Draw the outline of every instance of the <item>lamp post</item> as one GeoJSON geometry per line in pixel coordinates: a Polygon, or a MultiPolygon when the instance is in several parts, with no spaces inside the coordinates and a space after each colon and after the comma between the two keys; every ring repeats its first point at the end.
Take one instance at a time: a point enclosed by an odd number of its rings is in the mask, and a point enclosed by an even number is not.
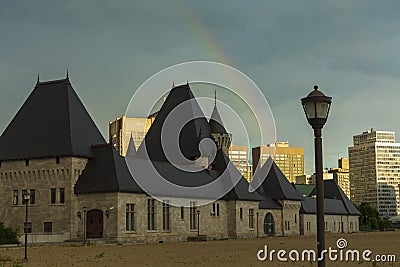
{"type": "MultiPolygon", "coordinates": [[[[318,257],[320,257],[322,252],[325,248],[325,235],[324,212],[324,195],[323,172],[322,138],[322,129],[327,120],[331,104],[332,98],[325,95],[319,90],[317,85],[314,85],[314,90],[307,95],[307,97],[301,99],[301,103],[303,107],[307,120],[314,130],[315,161],[316,183],[316,188],[317,192],[316,196],[317,208],[317,243],[318,257]]],[[[325,258],[318,262],[318,267],[325,267],[325,258]]]]}
{"type": "Polygon", "coordinates": [[[26,212],[25,221],[25,252],[24,261],[26,261],[28,260],[27,255],[27,245],[28,227],[28,205],[30,198],[30,193],[26,191],[23,195],[23,196],[25,203],[26,207],[25,214],[26,212]]]}
{"type": "Polygon", "coordinates": [[[83,232],[84,236],[84,245],[86,245],[86,215],[87,209],[84,205],[83,210],[84,215],[83,218],[84,218],[83,221],[83,229],[84,231],[83,230],[84,234],[83,232]]]}
{"type": "Polygon", "coordinates": [[[259,212],[256,212],[256,236],[258,239],[259,235],[258,225],[259,217],[259,212]]]}
{"type": "Polygon", "coordinates": [[[199,219],[200,214],[200,210],[197,210],[197,223],[198,237],[200,234],[200,217],[199,219]]]}

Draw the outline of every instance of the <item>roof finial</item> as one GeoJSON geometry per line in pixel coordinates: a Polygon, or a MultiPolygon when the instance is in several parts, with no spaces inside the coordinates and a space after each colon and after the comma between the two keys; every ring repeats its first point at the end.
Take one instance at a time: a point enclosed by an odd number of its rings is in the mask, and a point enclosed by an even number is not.
{"type": "Polygon", "coordinates": [[[172,83],[172,88],[174,88],[175,87],[174,80],[172,83]]]}
{"type": "Polygon", "coordinates": [[[217,98],[216,95],[216,88],[214,91],[214,103],[216,107],[217,98]]]}
{"type": "Polygon", "coordinates": [[[69,71],[67,67],[66,75],[66,79],[69,79],[69,71]]]}
{"type": "Polygon", "coordinates": [[[187,77],[187,85],[189,85],[189,82],[187,77]]]}
{"type": "Polygon", "coordinates": [[[37,79],[37,84],[41,83],[40,82],[40,77],[38,72],[37,79]]]}

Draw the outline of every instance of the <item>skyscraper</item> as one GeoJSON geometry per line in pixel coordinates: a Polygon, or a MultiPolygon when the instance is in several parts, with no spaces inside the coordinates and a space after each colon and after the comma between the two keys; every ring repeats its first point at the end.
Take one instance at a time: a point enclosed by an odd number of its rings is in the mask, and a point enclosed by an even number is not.
{"type": "Polygon", "coordinates": [[[270,156],[290,182],[296,182],[296,176],[304,175],[304,148],[290,147],[288,142],[277,142],[266,146],[261,146],[253,148],[252,150],[253,172],[255,172],[259,161],[261,167],[265,162],[270,156]]]}
{"type": "Polygon", "coordinates": [[[231,145],[229,149],[229,158],[231,161],[242,174],[248,182],[250,182],[252,178],[252,174],[250,165],[249,164],[249,159],[248,146],[239,146],[231,145]]]}
{"type": "Polygon", "coordinates": [[[119,154],[125,157],[130,138],[133,138],[136,150],[138,149],[153,121],[153,118],[131,118],[123,116],[114,121],[109,123],[109,142],[121,153],[119,154]]]}
{"type": "Polygon", "coordinates": [[[365,202],[378,209],[379,214],[383,218],[389,218],[400,214],[399,192],[400,174],[400,143],[395,143],[395,133],[388,131],[377,131],[373,129],[362,133],[353,137],[353,147],[349,147],[349,162],[350,192],[352,201],[358,204],[365,202]]]}
{"type": "Polygon", "coordinates": [[[338,161],[338,168],[329,168],[328,172],[333,174],[333,178],[341,188],[350,200],[351,198],[350,191],[349,170],[349,162],[348,158],[339,158],[338,161]]]}

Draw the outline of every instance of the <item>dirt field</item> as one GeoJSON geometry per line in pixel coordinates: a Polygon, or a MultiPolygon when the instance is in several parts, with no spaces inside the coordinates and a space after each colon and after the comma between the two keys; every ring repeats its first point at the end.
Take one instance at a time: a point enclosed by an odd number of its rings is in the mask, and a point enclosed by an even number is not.
{"type": "MultiPolygon", "coordinates": [[[[268,245],[268,251],[283,249],[289,251],[296,248],[300,253],[304,250],[315,249],[316,236],[302,236],[300,237],[284,237],[262,238],[246,240],[227,240],[219,241],[152,244],[120,245],[98,245],[84,247],[78,244],[70,245],[50,245],[29,247],[28,254],[29,261],[25,263],[21,260],[24,256],[24,248],[0,248],[0,266],[135,266],[254,266],[316,266],[316,262],[279,262],[275,253],[273,261],[266,260],[262,262],[257,259],[257,252],[268,245]]],[[[326,247],[337,249],[336,240],[342,237],[347,240],[348,246],[342,251],[358,249],[361,257],[362,250],[369,249],[373,252],[371,260],[378,254],[391,254],[396,255],[396,262],[387,263],[365,262],[335,262],[327,261],[327,266],[400,266],[400,231],[392,232],[361,233],[344,235],[332,234],[326,234],[326,247]]],[[[288,253],[284,256],[288,258],[288,253]]]]}

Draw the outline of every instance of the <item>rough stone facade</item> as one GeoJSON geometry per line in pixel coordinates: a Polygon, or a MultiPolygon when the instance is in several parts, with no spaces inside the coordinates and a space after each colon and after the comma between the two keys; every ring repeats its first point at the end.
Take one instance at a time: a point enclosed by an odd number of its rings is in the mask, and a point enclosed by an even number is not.
{"type": "MultiPolygon", "coordinates": [[[[34,159],[27,161],[5,161],[1,163],[0,172],[0,205],[0,219],[7,226],[18,226],[21,231],[23,241],[23,230],[25,218],[25,204],[22,204],[22,190],[35,190],[35,200],[34,204],[29,203],[29,217],[28,221],[32,223],[32,232],[28,235],[29,241],[34,243],[45,242],[58,242],[68,240],[82,240],[84,236],[86,217],[84,211],[99,210],[102,215],[102,241],[107,242],[137,242],[142,243],[153,242],[186,241],[188,237],[198,235],[197,210],[199,210],[200,235],[204,235],[209,239],[242,238],[250,238],[267,236],[264,230],[265,217],[269,212],[274,219],[274,235],[287,236],[316,233],[316,214],[300,214],[301,202],[297,201],[283,200],[279,201],[283,208],[274,210],[260,209],[258,201],[230,201],[220,200],[204,206],[196,207],[196,212],[193,218],[195,226],[191,230],[190,215],[190,208],[169,206],[169,229],[163,229],[163,203],[155,200],[155,230],[148,230],[148,205],[147,201],[151,198],[145,194],[140,194],[117,192],[82,194],[74,194],[74,185],[87,164],[87,159],[72,157],[62,157],[60,158],[34,159]],[[126,204],[134,204],[134,230],[126,230],[126,204]],[[55,188],[56,195],[55,203],[51,203],[51,188],[55,188]],[[51,232],[45,232],[44,222],[52,224],[51,232]],[[60,203],[61,197],[60,187],[65,189],[64,203],[60,203]],[[18,190],[18,204],[14,202],[14,190],[18,190]]],[[[358,232],[358,216],[326,215],[327,231],[341,233],[358,232]]]]}
{"type": "Polygon", "coordinates": [[[1,163],[0,172],[0,213],[0,217],[4,224],[10,226],[19,227],[23,233],[25,217],[25,204],[23,204],[23,199],[22,190],[35,191],[34,204],[29,203],[29,215],[28,222],[32,222],[32,233],[28,237],[34,242],[57,241],[61,239],[74,239],[76,231],[76,221],[72,215],[76,209],[77,203],[74,193],[74,185],[87,163],[87,159],[71,157],[61,157],[59,158],[36,159],[17,161],[5,161],[1,163]],[[51,233],[44,233],[44,222],[51,223],[51,233]],[[55,201],[51,204],[51,188],[55,189],[55,201]],[[61,189],[64,189],[64,201],[61,200],[61,189]],[[17,200],[14,199],[14,191],[17,191],[17,200]]]}

